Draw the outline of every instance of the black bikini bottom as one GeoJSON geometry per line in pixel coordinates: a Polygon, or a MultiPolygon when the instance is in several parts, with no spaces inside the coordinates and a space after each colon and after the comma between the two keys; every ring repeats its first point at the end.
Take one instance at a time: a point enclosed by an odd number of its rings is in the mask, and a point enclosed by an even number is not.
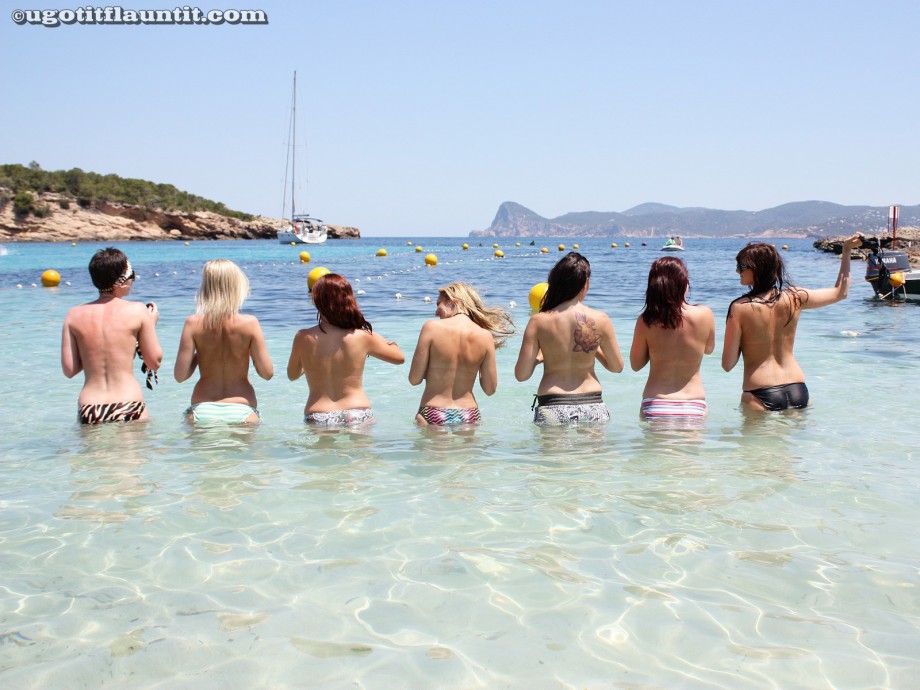
{"type": "Polygon", "coordinates": [[[801,382],[774,386],[764,387],[744,392],[750,393],[758,399],[767,411],[780,411],[788,409],[797,409],[807,407],[809,400],[809,394],[806,384],[801,382]]]}

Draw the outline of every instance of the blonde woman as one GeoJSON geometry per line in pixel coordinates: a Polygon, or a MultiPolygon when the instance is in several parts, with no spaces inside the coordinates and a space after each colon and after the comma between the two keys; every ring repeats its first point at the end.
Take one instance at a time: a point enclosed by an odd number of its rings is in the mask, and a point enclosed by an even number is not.
{"type": "Polygon", "coordinates": [[[175,379],[180,383],[191,377],[197,367],[201,375],[192,393],[191,406],[187,411],[188,421],[239,423],[260,421],[255,391],[248,378],[250,358],[260,378],[270,380],[275,372],[259,322],[254,316],[238,313],[249,293],[249,280],[234,262],[224,259],[206,262],[202,271],[202,281],[196,297],[197,314],[187,317],[182,333],[174,371],[175,379]]]}
{"type": "Polygon", "coordinates": [[[486,308],[476,290],[467,283],[457,282],[440,289],[436,313],[438,320],[427,321],[420,332],[409,374],[409,381],[414,386],[426,381],[416,421],[420,426],[435,425],[471,424],[481,422],[481,415],[472,390],[478,373],[481,388],[485,394],[491,396],[497,388],[496,356],[495,351],[514,330],[509,314],[501,308],[486,308]]]}

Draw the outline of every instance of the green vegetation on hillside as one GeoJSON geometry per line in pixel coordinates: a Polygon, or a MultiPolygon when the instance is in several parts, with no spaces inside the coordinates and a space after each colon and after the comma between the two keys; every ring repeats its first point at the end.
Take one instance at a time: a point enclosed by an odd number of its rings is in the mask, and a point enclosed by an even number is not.
{"type": "Polygon", "coordinates": [[[79,206],[88,207],[95,201],[114,202],[140,206],[149,210],[192,212],[207,211],[246,221],[252,220],[255,216],[229,209],[223,204],[181,191],[169,184],[158,184],[144,180],[125,178],[113,174],[101,175],[76,168],[66,171],[43,171],[37,163],[33,162],[28,167],[16,164],[0,165],[0,186],[11,189],[17,202],[17,213],[37,210],[26,200],[31,198],[31,193],[52,192],[76,197],[79,206]]]}

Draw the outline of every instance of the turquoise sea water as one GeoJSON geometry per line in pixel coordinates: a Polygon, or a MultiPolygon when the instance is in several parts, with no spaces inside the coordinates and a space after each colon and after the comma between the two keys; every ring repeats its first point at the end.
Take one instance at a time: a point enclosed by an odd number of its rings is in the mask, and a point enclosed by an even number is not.
{"type": "MultiPolygon", "coordinates": [[[[738,409],[742,371],[722,372],[719,363],[724,312],[741,290],[733,267],[740,240],[690,240],[683,256],[691,272],[692,301],[711,305],[717,316],[717,351],[703,363],[711,415],[701,431],[656,429],[637,419],[645,372],[599,373],[613,421],[603,428],[539,430],[530,423],[535,380],[517,384],[512,375],[520,337],[499,353],[499,391],[479,398],[485,424],[473,431],[418,430],[412,422],[421,391],[407,384],[408,369],[370,360],[364,381],[379,422],[364,432],[313,433],[301,423],[307,384],[287,381],[284,372],[293,333],[315,320],[304,286],[309,268],[324,265],[352,280],[369,321],[410,356],[420,327],[433,313],[437,287],[461,278],[479,286],[489,303],[509,305],[521,330],[528,319],[527,294],[560,256],[554,239],[520,247],[500,240],[505,259],[492,260],[491,240],[462,252],[462,238],[375,238],[311,247],[312,264],[299,264],[300,248],[269,242],[121,243],[139,275],[132,298],[158,302],[165,365],[157,389],[146,395],[152,418],[147,424],[85,428],[74,423],[80,379],[66,380],[59,367],[60,328],[67,308],[95,297],[85,266],[99,244],[8,244],[0,258],[0,368],[4,384],[0,448],[0,687],[388,688],[916,688],[920,659],[918,424],[910,402],[920,386],[920,305],[874,303],[857,262],[849,300],[801,316],[796,353],[807,376],[814,406],[803,413],[746,419],[738,409]],[[181,418],[194,384],[176,384],[170,376],[183,320],[191,311],[203,261],[221,256],[237,261],[251,278],[253,295],[245,307],[263,323],[277,376],[269,383],[254,378],[264,422],[256,428],[191,428],[181,418]],[[45,268],[56,268],[70,284],[54,289],[32,288],[45,268]],[[422,265],[429,250],[441,260],[435,269],[422,265]]],[[[610,313],[626,356],[649,265],[660,253],[633,238],[578,240],[594,271],[588,303],[610,313]]],[[[810,288],[832,285],[839,263],[803,241],[781,241],[794,280],[810,288]]]]}

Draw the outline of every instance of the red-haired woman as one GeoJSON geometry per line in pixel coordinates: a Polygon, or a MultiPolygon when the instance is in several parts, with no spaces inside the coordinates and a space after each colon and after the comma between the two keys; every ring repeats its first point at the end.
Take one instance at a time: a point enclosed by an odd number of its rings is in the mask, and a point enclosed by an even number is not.
{"type": "Polygon", "coordinates": [[[650,363],[649,376],[644,390],[640,413],[643,418],[704,418],[708,410],[699,368],[704,354],[711,354],[715,346],[715,323],[712,311],[708,307],[688,304],[689,278],[684,262],[675,257],[662,257],[653,262],[649,273],[644,310],[637,319],[630,354],[630,365],[637,372],[650,363]]]}
{"type": "Polygon", "coordinates": [[[371,421],[374,417],[362,384],[364,367],[367,356],[371,356],[392,364],[403,364],[405,356],[394,341],[388,341],[378,334],[373,333],[372,327],[360,311],[351,286],[345,278],[336,274],[326,274],[313,285],[312,295],[317,311],[318,326],[301,330],[295,335],[287,368],[288,378],[293,381],[305,373],[309,389],[309,396],[305,408],[305,422],[320,426],[336,426],[353,425],[371,421]]]}

